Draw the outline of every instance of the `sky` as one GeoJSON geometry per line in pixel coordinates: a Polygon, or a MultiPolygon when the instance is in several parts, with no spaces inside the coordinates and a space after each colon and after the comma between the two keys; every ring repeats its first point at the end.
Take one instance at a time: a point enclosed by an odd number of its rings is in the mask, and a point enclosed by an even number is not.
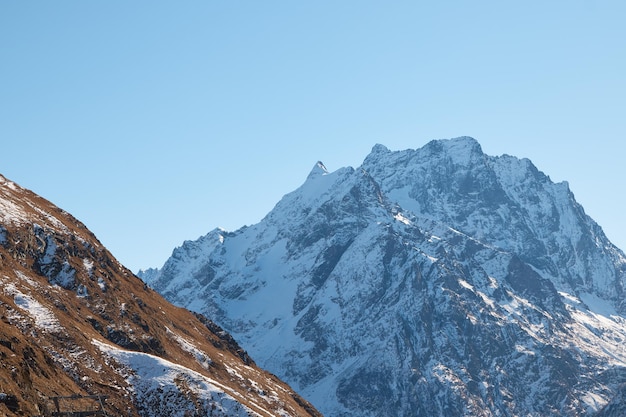
{"type": "Polygon", "coordinates": [[[606,0],[532,1],[519,2],[446,0],[440,1],[209,1],[22,1],[0,0],[0,174],[52,201],[86,224],[122,263],[133,270],[162,266],[174,248],[219,226],[231,231],[260,221],[284,195],[300,186],[318,159],[331,171],[347,166],[358,167],[377,142],[393,150],[416,149],[435,139],[469,136],[476,138],[487,155],[508,154],[529,159],[555,182],[567,180],[577,200],[617,246],[626,249],[626,221],[623,216],[626,139],[626,2],[606,0]]]}

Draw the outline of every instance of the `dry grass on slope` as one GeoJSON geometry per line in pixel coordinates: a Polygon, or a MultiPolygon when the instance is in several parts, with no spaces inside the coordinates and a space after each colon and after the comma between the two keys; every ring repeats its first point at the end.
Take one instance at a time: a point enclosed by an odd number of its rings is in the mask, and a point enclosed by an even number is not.
{"type": "MultiPolygon", "coordinates": [[[[128,369],[103,352],[93,341],[123,349],[155,355],[205,376],[242,404],[262,416],[277,415],[282,410],[293,416],[320,415],[314,408],[274,376],[260,369],[232,339],[207,319],[171,305],[115,260],[86,227],[74,218],[45,200],[0,177],[0,415],[38,415],[46,412],[49,396],[88,395],[108,395],[107,408],[113,415],[139,415],[133,400],[133,388],[128,385],[128,369]],[[19,406],[16,411],[13,402],[2,401],[2,393],[13,397],[19,406]]],[[[182,379],[179,389],[185,389],[182,379]]]]}

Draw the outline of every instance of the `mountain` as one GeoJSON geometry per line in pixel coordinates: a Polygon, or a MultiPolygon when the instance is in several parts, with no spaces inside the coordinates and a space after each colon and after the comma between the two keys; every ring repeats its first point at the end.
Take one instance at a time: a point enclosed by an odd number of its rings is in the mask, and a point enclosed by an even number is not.
{"type": "Polygon", "coordinates": [[[44,199],[0,176],[0,415],[11,416],[59,415],[64,411],[93,411],[102,406],[108,415],[141,416],[321,416],[314,408],[273,375],[261,370],[229,334],[204,316],[171,305],[118,262],[82,223],[44,199]]]}
{"type": "Polygon", "coordinates": [[[432,141],[420,149],[393,152],[377,144],[359,168],[344,168],[331,172],[319,161],[300,188],[284,196],[270,213],[257,224],[232,232],[216,229],[197,240],[184,242],[161,268],[142,275],[150,285],[174,303],[209,316],[233,335],[261,365],[285,380],[327,416],[564,416],[619,415],[626,381],[626,327],[624,293],[626,258],[576,201],[566,182],[555,184],[527,159],[486,156],[476,140],[467,137],[432,141]]]}

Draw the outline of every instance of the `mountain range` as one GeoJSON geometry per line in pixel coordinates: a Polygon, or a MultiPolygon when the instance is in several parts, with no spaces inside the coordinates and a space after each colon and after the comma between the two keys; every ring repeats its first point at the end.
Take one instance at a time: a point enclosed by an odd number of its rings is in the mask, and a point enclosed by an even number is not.
{"type": "Polygon", "coordinates": [[[183,242],[161,268],[139,272],[149,286],[177,305],[205,315],[229,332],[261,366],[283,379],[329,417],[498,416],[615,416],[625,409],[626,381],[626,330],[624,294],[626,258],[577,202],[567,183],[555,183],[525,158],[485,155],[476,139],[466,137],[432,141],[421,148],[395,152],[376,144],[359,168],[344,167],[331,172],[319,161],[299,188],[283,197],[259,223],[231,232],[216,228],[197,240],[183,242]]]}
{"type": "Polygon", "coordinates": [[[119,263],[85,226],[68,213],[0,175],[0,416],[82,416],[91,415],[160,417],[181,416],[294,416],[321,416],[311,405],[275,376],[259,368],[245,350],[225,331],[206,317],[172,305],[119,263]]]}

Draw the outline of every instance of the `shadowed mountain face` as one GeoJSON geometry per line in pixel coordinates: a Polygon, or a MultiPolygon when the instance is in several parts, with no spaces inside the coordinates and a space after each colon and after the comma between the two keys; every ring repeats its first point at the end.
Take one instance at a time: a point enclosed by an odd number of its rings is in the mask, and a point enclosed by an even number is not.
{"type": "MultiPolygon", "coordinates": [[[[319,416],[315,409],[274,376],[261,370],[231,336],[205,317],[171,305],[119,263],[80,222],[47,201],[0,176],[0,415],[48,415],[57,409],[51,398],[56,397],[62,412],[81,405],[74,396],[97,397],[106,396],[105,409],[109,415],[140,416],[319,416]]],[[[85,398],[82,405],[87,410],[94,406],[85,398]]]]}
{"type": "Polygon", "coordinates": [[[620,385],[626,381],[624,342],[626,338],[623,297],[625,260],[622,252],[609,242],[598,225],[577,204],[566,183],[555,184],[526,159],[487,156],[472,138],[432,141],[421,149],[393,152],[377,144],[359,169],[343,168],[330,173],[319,162],[300,188],[285,196],[260,223],[231,232],[216,229],[196,241],[188,241],[175,250],[162,269],[143,275],[150,285],[174,303],[208,315],[232,334],[260,364],[286,380],[328,416],[407,416],[594,415],[610,403],[611,409],[620,409],[620,385]]]}

